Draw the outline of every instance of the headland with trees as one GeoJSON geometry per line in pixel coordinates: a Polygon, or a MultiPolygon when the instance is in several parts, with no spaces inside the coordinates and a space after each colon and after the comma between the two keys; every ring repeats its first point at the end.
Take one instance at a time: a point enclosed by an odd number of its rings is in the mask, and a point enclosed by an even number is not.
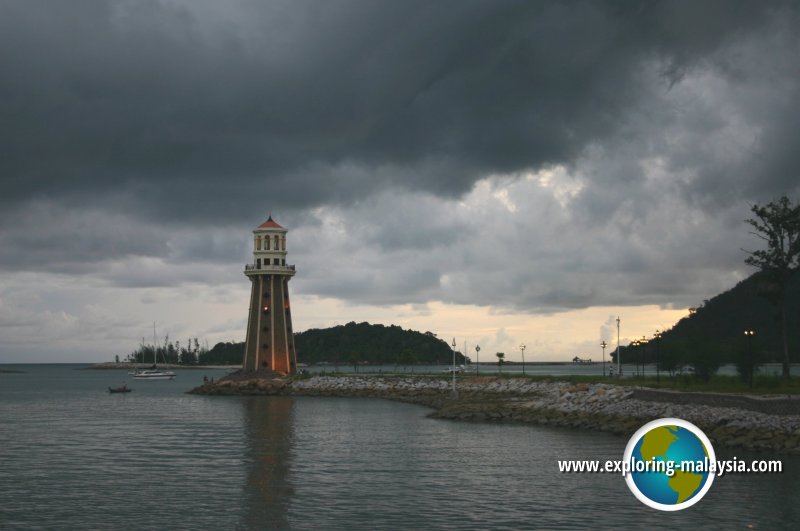
{"type": "MultiPolygon", "coordinates": [[[[663,377],[674,382],[679,378],[707,384],[723,364],[735,364],[742,380],[752,386],[759,367],[764,363],[781,363],[783,379],[790,380],[790,364],[800,362],[800,277],[797,273],[800,260],[800,205],[782,197],[769,203],[750,207],[753,216],[745,221],[752,234],[764,242],[764,248],[750,251],[746,250],[745,262],[758,270],[728,291],[704,301],[671,328],[656,331],[619,348],[622,362],[640,367],[655,366],[657,383],[663,377]]],[[[329,328],[308,330],[294,334],[299,363],[311,365],[327,364],[357,369],[362,365],[451,365],[453,356],[452,346],[432,332],[405,330],[399,326],[351,322],[329,328]]],[[[222,342],[209,349],[194,338],[183,344],[166,339],[156,347],[159,361],[186,366],[199,365],[242,365],[244,342],[222,342]]],[[[148,364],[154,357],[153,346],[143,344],[125,361],[148,364]]],[[[470,358],[457,351],[455,364],[469,364],[470,358]]],[[[499,352],[497,357],[498,371],[502,370],[504,358],[499,352]]],[[[616,352],[611,350],[611,359],[616,362],[616,352]]]]}

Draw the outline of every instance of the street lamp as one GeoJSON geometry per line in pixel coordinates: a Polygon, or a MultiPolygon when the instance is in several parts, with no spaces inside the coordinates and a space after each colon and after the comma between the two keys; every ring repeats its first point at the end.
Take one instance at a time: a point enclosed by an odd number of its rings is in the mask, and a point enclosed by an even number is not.
{"type": "Polygon", "coordinates": [[[525,363],[524,352],[526,348],[526,347],[525,343],[521,344],[519,348],[520,348],[522,355],[522,371],[523,377],[525,374],[525,363]]]}
{"type": "Polygon", "coordinates": [[[607,343],[603,340],[600,345],[602,349],[602,359],[603,367],[602,365],[603,373],[603,377],[605,377],[605,350],[607,346],[607,343]]]}
{"type": "Polygon", "coordinates": [[[745,330],[744,333],[748,339],[749,361],[749,368],[748,372],[749,386],[752,390],[753,384],[754,362],[753,358],[752,339],[755,334],[754,330],[745,330]]]}
{"type": "Polygon", "coordinates": [[[454,336],[452,343],[453,351],[453,362],[451,370],[452,370],[452,394],[453,398],[457,398],[456,383],[456,358],[455,356],[456,340],[454,336]]]}
{"type": "Polygon", "coordinates": [[[656,330],[654,337],[656,342],[655,349],[656,351],[655,360],[657,376],[657,384],[660,383],[660,377],[659,354],[659,348],[661,333],[659,330],[656,330]]]}
{"type": "Polygon", "coordinates": [[[475,349],[476,353],[476,377],[479,373],[479,354],[480,350],[481,350],[479,345],[476,345],[475,349]]]}
{"type": "MultiPolygon", "coordinates": [[[[646,350],[647,341],[646,336],[643,335],[642,338],[641,343],[643,346],[642,350],[639,356],[639,365],[641,368],[641,376],[644,377],[645,375],[645,369],[644,369],[647,356],[647,348],[646,350]]],[[[638,373],[638,367],[637,370],[638,373]]]]}
{"type": "Polygon", "coordinates": [[[618,377],[622,377],[622,370],[620,346],[620,318],[619,315],[616,319],[617,329],[617,371],[618,377]]]}

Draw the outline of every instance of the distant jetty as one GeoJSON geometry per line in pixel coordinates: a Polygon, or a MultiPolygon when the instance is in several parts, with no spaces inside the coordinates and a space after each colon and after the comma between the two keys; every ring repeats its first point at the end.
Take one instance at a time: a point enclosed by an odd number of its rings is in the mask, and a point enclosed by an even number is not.
{"type": "Polygon", "coordinates": [[[800,399],[781,397],[755,397],[728,394],[673,392],[600,383],[595,384],[494,377],[463,377],[457,383],[458,399],[451,396],[452,381],[446,377],[366,376],[319,376],[286,379],[264,375],[250,375],[240,372],[194,388],[190,393],[208,395],[273,395],[367,397],[385,398],[420,404],[434,409],[430,416],[444,419],[520,423],[559,426],[631,435],[649,420],[665,417],[683,418],[699,426],[715,445],[794,454],[800,454],[800,399]]]}

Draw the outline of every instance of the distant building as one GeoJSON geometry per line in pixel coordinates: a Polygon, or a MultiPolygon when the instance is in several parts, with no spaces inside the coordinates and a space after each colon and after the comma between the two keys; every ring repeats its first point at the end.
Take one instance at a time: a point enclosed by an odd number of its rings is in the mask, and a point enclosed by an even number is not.
{"type": "Polygon", "coordinates": [[[243,365],[243,370],[250,371],[268,369],[283,375],[290,375],[296,373],[297,365],[295,348],[291,322],[291,312],[288,283],[295,274],[295,265],[286,265],[286,236],[287,230],[270,218],[254,230],[254,263],[245,265],[245,274],[251,280],[252,286],[243,365]]]}

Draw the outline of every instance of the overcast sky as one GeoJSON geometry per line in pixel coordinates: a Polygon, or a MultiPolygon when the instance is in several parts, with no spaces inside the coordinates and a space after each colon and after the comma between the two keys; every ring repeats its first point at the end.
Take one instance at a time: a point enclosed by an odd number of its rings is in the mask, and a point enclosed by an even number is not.
{"type": "Polygon", "coordinates": [[[529,344],[526,359],[600,358],[599,341],[616,339],[615,316],[622,317],[622,342],[674,324],[691,307],[729,288],[751,273],[742,250],[759,247],[744,222],[752,204],[800,192],[800,9],[796,2],[608,2],[227,0],[71,1],[0,0],[0,362],[89,361],[124,357],[151,333],[152,322],[176,340],[197,336],[210,342],[244,339],[250,286],[242,267],[252,260],[251,231],[270,214],[288,230],[289,259],[299,270],[291,285],[296,330],[359,321],[393,323],[482,346],[484,356],[501,349],[516,360],[520,341],[529,344]]]}

